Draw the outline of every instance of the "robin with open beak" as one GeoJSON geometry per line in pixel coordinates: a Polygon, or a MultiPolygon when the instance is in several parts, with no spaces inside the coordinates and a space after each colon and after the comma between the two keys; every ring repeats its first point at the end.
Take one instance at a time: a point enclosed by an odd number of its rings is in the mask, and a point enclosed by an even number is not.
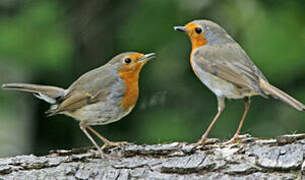
{"type": "Polygon", "coordinates": [[[103,141],[105,146],[117,146],[128,142],[112,142],[103,137],[90,126],[93,125],[102,125],[111,123],[119,120],[131,112],[131,111],[135,106],[138,98],[139,92],[138,84],[140,71],[146,62],[155,57],[155,53],[146,54],[131,52],[126,52],[118,55],[113,58],[106,64],[98,68],[91,70],[80,77],[67,89],[63,89],[58,87],[30,84],[17,83],[3,84],[1,88],[12,90],[24,91],[34,93],[35,96],[51,104],[51,108],[47,112],[49,115],[64,114],[74,118],[79,121],[80,128],[95,146],[103,158],[103,154],[102,150],[88,132],[87,129],[89,130],[103,141]]]}
{"type": "Polygon", "coordinates": [[[260,95],[264,97],[270,95],[285,102],[294,108],[300,111],[305,111],[305,106],[301,103],[279,89],[271,85],[260,70],[258,69],[238,43],[234,41],[230,35],[221,27],[217,24],[208,20],[195,20],[183,26],[175,26],[174,30],[185,32],[189,37],[191,41],[192,47],[190,58],[190,64],[196,76],[217,96],[218,104],[218,111],[214,118],[201,138],[197,143],[197,145],[202,145],[206,142],[209,132],[225,108],[225,98],[234,99],[244,99],[245,103],[245,109],[236,132],[235,135],[227,143],[234,143],[238,141],[239,134],[250,105],[250,97],[256,95],[260,95]]]}

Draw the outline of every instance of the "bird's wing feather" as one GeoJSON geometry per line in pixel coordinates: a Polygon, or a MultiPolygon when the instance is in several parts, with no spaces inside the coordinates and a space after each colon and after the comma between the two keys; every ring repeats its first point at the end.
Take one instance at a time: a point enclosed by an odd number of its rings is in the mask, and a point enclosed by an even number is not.
{"type": "Polygon", "coordinates": [[[118,81],[118,77],[111,69],[106,66],[101,67],[88,72],[83,75],[71,85],[68,89],[68,93],[63,97],[61,102],[59,103],[57,107],[48,111],[51,115],[67,111],[73,111],[90,104],[93,104],[99,101],[99,100],[106,99],[109,94],[111,90],[111,86],[118,81]]]}
{"type": "Polygon", "coordinates": [[[236,45],[236,42],[231,44],[220,45],[214,46],[204,46],[197,49],[193,54],[193,59],[198,66],[203,70],[214,75],[235,85],[242,88],[246,88],[257,92],[261,92],[258,86],[259,77],[265,79],[263,75],[241,48],[240,46],[236,45]]]}
{"type": "Polygon", "coordinates": [[[104,90],[100,90],[97,94],[93,95],[89,93],[83,92],[75,92],[72,94],[59,104],[57,108],[53,110],[53,113],[58,113],[66,111],[73,111],[90,104],[93,104],[99,101],[100,100],[105,99],[109,94],[109,92],[104,90]]]}
{"type": "Polygon", "coordinates": [[[101,89],[106,89],[113,85],[113,83],[117,82],[119,77],[117,71],[110,65],[106,64],[106,65],[100,67],[92,70],[84,74],[75,81],[68,89],[69,92],[78,91],[85,91],[89,93],[94,95],[98,93],[101,89]]]}

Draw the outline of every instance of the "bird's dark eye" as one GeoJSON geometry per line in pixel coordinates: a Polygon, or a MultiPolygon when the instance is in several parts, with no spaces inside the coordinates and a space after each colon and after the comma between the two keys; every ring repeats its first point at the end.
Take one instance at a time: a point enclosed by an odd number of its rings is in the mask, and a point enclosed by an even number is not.
{"type": "Polygon", "coordinates": [[[131,63],[132,60],[130,58],[126,58],[125,60],[124,58],[124,62],[128,64],[131,63]]]}
{"type": "Polygon", "coordinates": [[[202,29],[198,27],[196,28],[195,29],[196,33],[199,34],[202,32],[202,29]]]}

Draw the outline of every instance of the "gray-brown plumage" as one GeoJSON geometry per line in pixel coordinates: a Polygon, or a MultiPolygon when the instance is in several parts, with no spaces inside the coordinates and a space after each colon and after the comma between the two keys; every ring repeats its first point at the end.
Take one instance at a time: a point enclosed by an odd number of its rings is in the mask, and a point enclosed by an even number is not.
{"type": "Polygon", "coordinates": [[[245,99],[245,110],[236,133],[229,142],[236,142],[245,117],[248,111],[250,104],[250,97],[254,95],[260,95],[264,97],[268,95],[283,101],[300,111],[305,111],[305,105],[296,100],[284,92],[271,85],[259,69],[255,65],[241,47],[227,34],[225,30],[215,23],[207,20],[195,20],[184,26],[176,26],[175,30],[186,32],[190,38],[192,43],[191,64],[193,70],[198,78],[217,96],[218,104],[218,112],[202,137],[197,144],[204,144],[207,138],[209,132],[225,107],[225,98],[236,99],[245,99]]]}
{"type": "Polygon", "coordinates": [[[90,71],[84,74],[75,81],[68,89],[64,89],[52,86],[18,83],[3,84],[2,89],[24,91],[34,93],[35,96],[51,104],[51,108],[46,112],[50,115],[63,114],[73,117],[80,122],[80,127],[102,155],[102,151],[87,131],[86,129],[89,129],[103,141],[105,145],[113,146],[122,144],[121,142],[115,143],[108,140],[91,128],[90,125],[99,125],[111,123],[119,120],[128,114],[132,110],[136,103],[138,96],[138,84],[139,74],[144,64],[149,60],[154,57],[154,53],[144,55],[144,54],[132,52],[127,52],[116,56],[106,64],[100,67],[90,71]]]}

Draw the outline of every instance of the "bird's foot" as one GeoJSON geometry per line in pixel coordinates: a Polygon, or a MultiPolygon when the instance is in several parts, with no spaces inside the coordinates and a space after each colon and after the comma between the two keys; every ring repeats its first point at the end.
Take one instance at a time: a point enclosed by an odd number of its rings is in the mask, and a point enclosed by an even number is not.
{"type": "Polygon", "coordinates": [[[200,139],[196,144],[195,142],[195,147],[203,146],[209,144],[214,144],[220,141],[218,140],[220,139],[214,138],[204,138],[200,139]]]}
{"type": "Polygon", "coordinates": [[[204,146],[206,144],[207,138],[202,138],[204,139],[200,139],[196,144],[195,142],[195,147],[204,146]]]}
{"type": "Polygon", "coordinates": [[[103,150],[107,148],[114,147],[123,146],[128,144],[128,142],[124,141],[120,142],[116,142],[108,141],[110,142],[105,142],[103,146],[100,148],[103,150]]]}
{"type": "Polygon", "coordinates": [[[248,134],[241,135],[237,134],[238,135],[234,135],[229,141],[224,142],[225,145],[233,144],[237,144],[242,142],[253,141],[253,138],[248,134]]]}
{"type": "Polygon", "coordinates": [[[238,136],[234,136],[228,141],[227,141],[223,143],[227,145],[231,144],[235,144],[239,143],[240,140],[238,136]]]}

